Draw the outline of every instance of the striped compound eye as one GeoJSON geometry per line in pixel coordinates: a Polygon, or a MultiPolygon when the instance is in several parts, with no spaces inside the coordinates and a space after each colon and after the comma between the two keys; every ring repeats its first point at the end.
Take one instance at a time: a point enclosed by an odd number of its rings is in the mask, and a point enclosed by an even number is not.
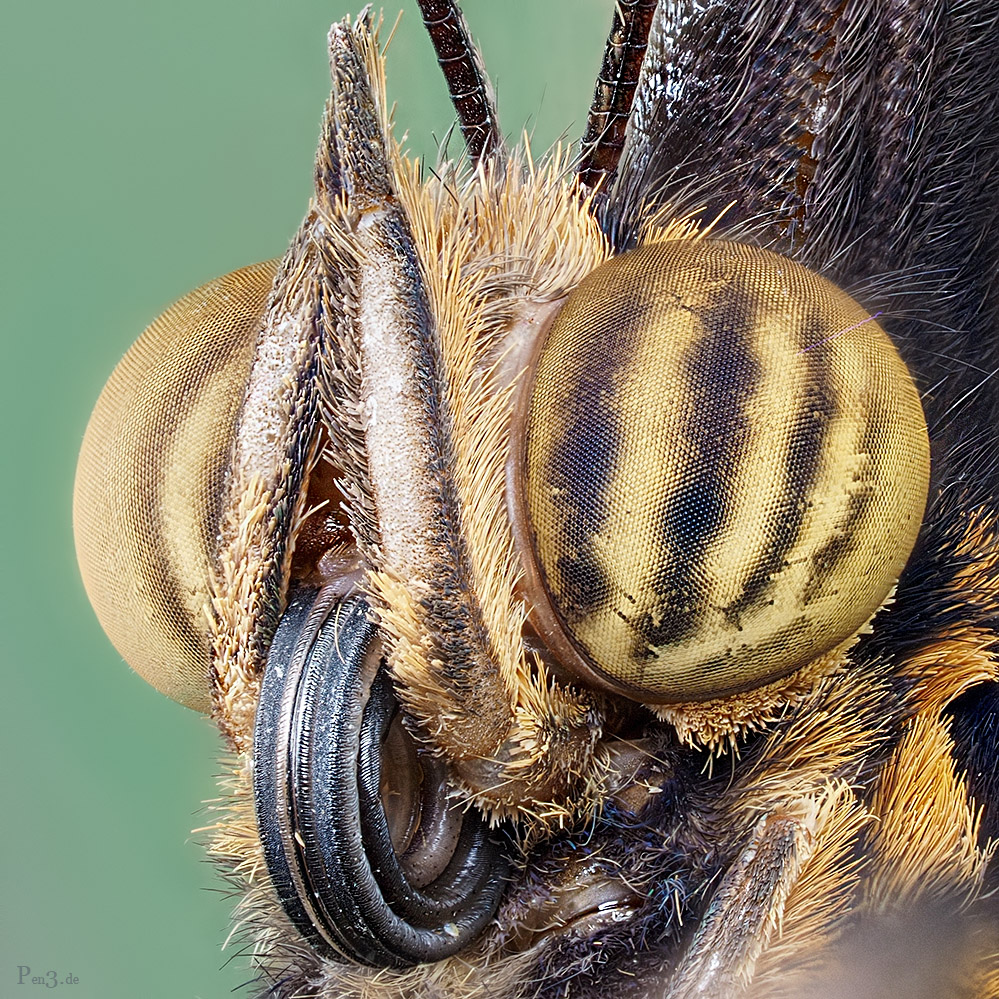
{"type": "Polygon", "coordinates": [[[103,627],[122,657],[154,687],[191,708],[206,712],[211,708],[208,680],[211,660],[208,635],[209,577],[216,553],[218,527],[235,427],[254,352],[259,326],[275,271],[274,263],[262,263],[228,274],[188,294],[150,325],[113,372],[93,412],[81,450],[74,500],[74,523],[80,568],[90,600],[103,627]]]}
{"type": "Polygon", "coordinates": [[[652,243],[598,267],[570,296],[543,341],[528,394],[520,503],[533,546],[529,576],[540,629],[565,666],[604,688],[650,703],[697,701],[750,689],[785,676],[835,650],[858,632],[887,599],[915,542],[928,492],[929,448],[922,407],[908,370],[880,325],[835,285],[774,252],[719,240],[652,243]]]}

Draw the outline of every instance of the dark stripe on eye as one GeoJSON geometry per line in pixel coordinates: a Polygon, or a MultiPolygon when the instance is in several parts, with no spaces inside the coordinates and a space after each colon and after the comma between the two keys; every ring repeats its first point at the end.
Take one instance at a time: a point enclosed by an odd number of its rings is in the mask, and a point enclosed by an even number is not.
{"type": "Polygon", "coordinates": [[[871,539],[867,526],[868,519],[877,514],[881,505],[875,502],[884,483],[885,442],[897,439],[890,431],[891,414],[882,403],[882,392],[868,391],[869,404],[875,408],[864,414],[864,428],[859,444],[858,453],[867,455],[870,462],[862,480],[854,485],[845,516],[836,526],[836,534],[811,557],[812,571],[802,599],[806,605],[824,593],[827,582],[838,570],[843,561],[850,557],[861,543],[869,544],[871,539]]]}
{"type": "Polygon", "coordinates": [[[826,592],[826,584],[838,571],[841,564],[856,549],[862,534],[861,524],[870,509],[875,489],[869,482],[859,487],[851,494],[844,517],[835,525],[834,532],[828,541],[810,556],[811,572],[802,595],[803,604],[806,606],[826,592]]]}
{"type": "Polygon", "coordinates": [[[761,369],[751,348],[757,296],[737,285],[729,285],[719,292],[700,318],[704,333],[685,357],[686,391],[693,405],[693,414],[682,435],[689,453],[683,484],[666,499],[661,517],[662,551],[670,561],[655,574],[653,587],[658,599],[657,613],[645,615],[637,624],[641,637],[652,648],[680,641],[696,631],[698,619],[707,602],[709,583],[704,577],[701,565],[705,551],[719,534],[731,509],[732,470],[736,467],[749,437],[750,421],[744,410],[758,383],[761,369]]]}
{"type": "Polygon", "coordinates": [[[619,466],[619,452],[622,444],[620,390],[614,390],[633,361],[635,351],[646,324],[648,310],[644,303],[632,303],[632,308],[615,323],[609,314],[588,328],[599,330],[581,350],[577,333],[575,349],[564,354],[580,359],[578,369],[566,373],[565,383],[576,388],[561,397],[561,411],[548,414],[544,418],[563,430],[550,454],[546,477],[559,530],[556,550],[560,552],[554,567],[557,579],[549,581],[556,602],[569,624],[606,604],[610,594],[607,573],[593,547],[593,539],[603,528],[609,509],[608,497],[619,466]]]}
{"type": "Polygon", "coordinates": [[[872,537],[867,525],[869,518],[876,516],[882,505],[876,502],[885,483],[887,454],[886,444],[898,438],[890,431],[894,414],[886,405],[885,392],[869,384],[866,395],[870,409],[857,417],[864,419],[864,427],[859,444],[859,453],[867,455],[870,463],[865,471],[864,480],[855,484],[845,517],[837,527],[837,534],[812,556],[812,571],[803,598],[806,605],[823,593],[827,582],[843,561],[851,556],[862,543],[869,544],[872,537]]]}
{"type": "MultiPolygon", "coordinates": [[[[190,582],[176,572],[179,565],[177,558],[164,555],[154,560],[144,556],[137,561],[150,595],[146,602],[159,619],[165,634],[172,635],[178,644],[200,659],[208,653],[205,629],[196,629],[189,606],[190,582]]],[[[163,421],[158,430],[162,439],[171,441],[189,419],[204,419],[204,396],[211,380],[229,365],[239,343],[225,344],[225,354],[212,356],[209,363],[194,363],[194,359],[183,358],[182,377],[168,386],[165,400],[158,405],[163,421]]],[[[129,519],[135,530],[134,550],[172,554],[174,539],[164,534],[164,512],[171,509],[176,501],[165,495],[167,480],[165,463],[146,463],[139,471],[139,482],[145,480],[145,486],[135,491],[144,501],[134,517],[129,519]]],[[[207,501],[206,510],[190,510],[193,517],[207,515],[198,525],[197,540],[209,565],[208,545],[217,528],[224,487],[229,446],[227,440],[223,453],[205,448],[197,475],[196,499],[207,501]]],[[[136,454],[136,461],[143,461],[142,455],[136,454]]]]}
{"type": "Polygon", "coordinates": [[[754,688],[776,679],[790,671],[788,665],[787,650],[802,647],[807,639],[809,620],[802,615],[793,619],[753,650],[756,663],[771,663],[776,667],[771,674],[759,673],[750,681],[740,678],[738,672],[733,670],[733,666],[744,653],[730,645],[725,654],[704,661],[697,666],[699,678],[716,677],[712,685],[720,696],[754,688]]]}
{"type": "MultiPolygon", "coordinates": [[[[189,543],[196,544],[210,571],[214,560],[231,457],[232,443],[271,277],[266,273],[266,286],[258,287],[262,277],[236,272],[203,289],[201,299],[188,300],[177,327],[180,333],[168,348],[172,363],[157,365],[157,375],[142,384],[152,398],[143,405],[147,438],[163,442],[156,461],[150,461],[148,449],[136,447],[131,457],[134,471],[129,479],[137,484],[128,498],[136,505],[126,520],[136,571],[144,590],[143,601],[165,635],[186,651],[188,663],[207,666],[209,654],[207,631],[201,608],[192,606],[192,572],[202,568],[184,564],[175,548],[178,532],[187,534],[189,543]],[[174,486],[166,457],[179,434],[190,436],[192,425],[207,446],[201,447],[197,469],[191,463],[184,471],[189,494],[185,502],[166,493],[174,486]],[[220,399],[217,385],[229,385],[234,395],[220,399]],[[168,517],[176,521],[166,531],[168,517]]],[[[207,590],[207,577],[200,584],[207,590]]]]}
{"type": "Polygon", "coordinates": [[[761,558],[745,580],[740,597],[723,608],[723,614],[737,624],[742,613],[756,605],[764,603],[776,576],[784,566],[787,555],[798,543],[809,501],[819,470],[829,424],[837,411],[835,390],[829,379],[831,361],[827,348],[809,349],[809,345],[827,340],[831,332],[814,311],[808,321],[800,324],[798,342],[799,352],[796,359],[806,370],[804,389],[796,400],[794,420],[786,457],[783,483],[774,485],[777,503],[767,521],[768,534],[761,558]]]}

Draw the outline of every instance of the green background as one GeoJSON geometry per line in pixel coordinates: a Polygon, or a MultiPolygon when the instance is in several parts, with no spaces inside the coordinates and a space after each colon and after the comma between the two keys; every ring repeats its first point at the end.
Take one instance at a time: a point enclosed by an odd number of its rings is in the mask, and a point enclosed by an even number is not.
{"type": "MultiPolygon", "coordinates": [[[[329,23],[352,8],[311,0],[146,3],[61,1],[18,5],[6,15],[0,54],[3,101],[2,207],[4,393],[3,634],[2,810],[0,906],[0,997],[51,994],[82,997],[220,997],[252,977],[234,945],[222,952],[231,905],[190,830],[210,820],[198,808],[213,796],[218,740],[209,722],[159,695],[125,667],[98,627],[79,582],[72,548],[70,505],[76,453],[90,409],[113,365],[145,325],[172,300],[212,276],[281,253],[306,208],[318,122],[326,94],[325,34],[329,23]],[[80,979],[51,992],[17,983],[19,965],[80,979]]],[[[499,93],[502,126],[510,133],[534,128],[536,151],[581,129],[610,16],[611,0],[467,0],[466,11],[499,93]]],[[[389,92],[414,154],[432,157],[452,118],[433,56],[411,4],[389,52],[389,92]]]]}

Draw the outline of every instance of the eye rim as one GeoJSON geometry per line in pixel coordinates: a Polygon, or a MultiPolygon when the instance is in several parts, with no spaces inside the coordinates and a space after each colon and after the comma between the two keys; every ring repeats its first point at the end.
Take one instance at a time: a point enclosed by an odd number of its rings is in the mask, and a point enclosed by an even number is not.
{"type": "Polygon", "coordinates": [[[528,621],[553,657],[546,657],[546,664],[561,681],[576,685],[582,680],[594,688],[612,694],[622,694],[622,689],[591,664],[586,654],[576,647],[561,621],[551,600],[537,556],[534,535],[527,506],[527,429],[540,356],[549,333],[569,297],[565,296],[556,308],[547,309],[542,315],[533,340],[521,357],[523,370],[510,420],[510,444],[505,471],[506,506],[515,548],[523,574],[521,585],[528,608],[528,621]]]}
{"type": "Polygon", "coordinates": [[[396,708],[384,663],[371,652],[378,630],[360,596],[341,600],[333,587],[318,592],[304,587],[292,595],[270,649],[259,700],[253,752],[253,795],[260,839],[274,891],[290,920],[317,953],[378,968],[403,968],[428,961],[438,961],[467,948],[490,922],[504,891],[509,868],[503,836],[488,829],[483,818],[473,810],[466,812],[455,852],[440,877],[423,889],[411,888],[393,850],[386,823],[383,840],[364,809],[374,804],[386,821],[378,794],[378,768],[361,761],[357,743],[366,734],[380,738],[396,708]],[[323,651],[333,650],[345,668],[340,671],[324,669],[323,651]],[[320,757],[316,768],[334,779],[315,781],[314,757],[320,757]],[[367,764],[367,774],[359,780],[360,766],[367,764]]]}

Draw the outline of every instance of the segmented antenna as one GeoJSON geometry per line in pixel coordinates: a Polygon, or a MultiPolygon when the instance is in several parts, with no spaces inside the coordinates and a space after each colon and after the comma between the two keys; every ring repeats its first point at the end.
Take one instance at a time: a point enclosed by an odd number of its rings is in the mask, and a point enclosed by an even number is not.
{"type": "Polygon", "coordinates": [[[652,19],[657,5],[656,0],[618,0],[615,10],[602,64],[597,80],[582,143],[582,151],[577,171],[581,184],[590,189],[600,183],[603,193],[608,190],[615,176],[641,68],[647,46],[652,19]]]}
{"type": "Polygon", "coordinates": [[[471,160],[475,164],[484,156],[504,158],[504,147],[499,129],[493,90],[487,76],[479,53],[475,47],[462,12],[454,0],[418,0],[424,23],[436,52],[471,160]]]}

